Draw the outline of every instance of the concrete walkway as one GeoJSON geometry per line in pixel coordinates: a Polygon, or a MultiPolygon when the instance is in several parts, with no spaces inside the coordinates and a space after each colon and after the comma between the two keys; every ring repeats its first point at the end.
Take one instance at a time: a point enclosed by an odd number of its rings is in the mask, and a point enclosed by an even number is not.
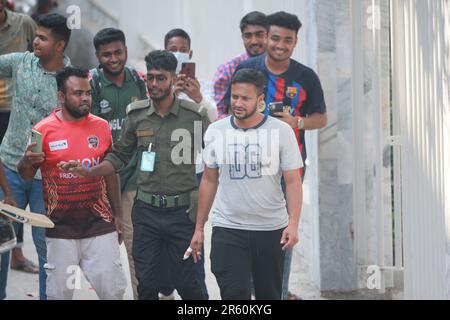
{"type": "MultiPolygon", "coordinates": [[[[38,300],[38,276],[13,270],[9,271],[7,290],[7,300],[38,300]]],[[[298,256],[294,253],[294,257],[290,279],[290,287],[291,291],[305,299],[320,299],[320,295],[318,291],[311,282],[305,272],[301,267],[298,256]]],[[[215,300],[220,300],[220,293],[214,276],[210,271],[209,255],[210,247],[211,227],[208,222],[205,230],[206,280],[210,299],[215,300]]],[[[95,292],[83,276],[82,281],[81,289],[75,291],[74,300],[97,300],[98,298],[95,292]]],[[[31,237],[31,227],[25,224],[25,243],[24,250],[25,256],[35,262],[37,262],[37,255],[31,237]]],[[[121,247],[121,257],[128,284],[124,299],[128,300],[132,300],[132,294],[128,269],[128,264],[124,244],[121,247]]]]}

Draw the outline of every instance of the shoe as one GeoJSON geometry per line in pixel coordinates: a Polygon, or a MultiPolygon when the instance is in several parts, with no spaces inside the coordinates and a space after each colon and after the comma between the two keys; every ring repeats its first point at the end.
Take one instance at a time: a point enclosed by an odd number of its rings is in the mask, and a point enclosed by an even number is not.
{"type": "Polygon", "coordinates": [[[169,295],[165,295],[161,293],[159,295],[159,300],[175,300],[175,298],[174,293],[172,293],[169,295]]]}
{"type": "Polygon", "coordinates": [[[28,273],[36,274],[39,273],[39,267],[29,260],[27,259],[24,260],[26,261],[23,261],[18,264],[13,266],[11,263],[11,269],[28,273]]]}
{"type": "Polygon", "coordinates": [[[288,292],[287,296],[287,300],[302,300],[301,298],[294,294],[290,292],[288,292]]]}

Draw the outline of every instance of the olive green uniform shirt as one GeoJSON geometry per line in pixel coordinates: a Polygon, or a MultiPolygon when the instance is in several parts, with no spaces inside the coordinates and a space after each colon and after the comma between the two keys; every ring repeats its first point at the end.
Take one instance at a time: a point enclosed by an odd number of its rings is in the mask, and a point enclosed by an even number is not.
{"type": "Polygon", "coordinates": [[[133,103],[128,108],[128,116],[123,126],[121,136],[113,146],[113,151],[106,156],[105,160],[110,162],[118,172],[124,167],[136,152],[138,153],[138,164],[137,169],[138,173],[137,182],[138,189],[149,194],[154,194],[171,196],[186,193],[197,188],[195,169],[195,152],[201,149],[204,133],[210,123],[208,119],[206,109],[194,103],[175,98],[169,112],[164,118],[157,114],[154,106],[151,100],[144,100],[133,103]],[[156,153],[154,172],[145,172],[140,170],[140,165],[143,152],[148,150],[150,144],[152,144],[152,151],[156,153]],[[186,160],[180,162],[181,158],[186,160]]]}

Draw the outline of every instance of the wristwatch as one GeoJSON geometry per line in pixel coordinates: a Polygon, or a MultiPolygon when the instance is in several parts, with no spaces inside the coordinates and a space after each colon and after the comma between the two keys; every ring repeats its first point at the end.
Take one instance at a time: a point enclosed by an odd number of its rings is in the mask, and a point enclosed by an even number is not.
{"type": "Polygon", "coordinates": [[[304,119],[302,117],[298,116],[297,117],[297,128],[301,130],[302,128],[303,130],[304,124],[304,119]]]}

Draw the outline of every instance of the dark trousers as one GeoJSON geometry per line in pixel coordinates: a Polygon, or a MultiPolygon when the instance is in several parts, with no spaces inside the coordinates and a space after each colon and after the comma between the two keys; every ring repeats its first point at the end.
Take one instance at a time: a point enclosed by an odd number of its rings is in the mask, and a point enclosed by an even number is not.
{"type": "Polygon", "coordinates": [[[251,231],[214,227],[212,232],[211,253],[210,257],[211,261],[211,269],[215,276],[219,286],[222,300],[251,300],[251,280],[252,278],[255,292],[255,298],[258,300],[281,300],[284,256],[285,255],[280,242],[283,229],[272,231],[251,231]]]}
{"type": "MultiPolygon", "coordinates": [[[[171,294],[174,291],[175,287],[168,267],[170,263],[169,262],[167,255],[163,253],[161,269],[161,273],[160,286],[159,292],[167,296],[171,294]]],[[[209,299],[209,296],[205,281],[206,275],[205,276],[204,257],[205,257],[204,250],[204,246],[202,246],[201,257],[203,258],[195,264],[195,270],[197,279],[199,282],[203,293],[206,299],[209,299]]],[[[202,173],[196,174],[197,184],[199,186],[202,178],[202,173]]]]}
{"type": "Polygon", "coordinates": [[[161,275],[160,272],[162,253],[164,249],[168,257],[170,273],[173,277],[175,288],[184,300],[205,300],[198,281],[195,275],[194,263],[192,258],[183,261],[184,254],[189,245],[195,229],[195,225],[190,220],[186,213],[187,207],[172,208],[166,209],[153,207],[139,200],[136,200],[132,210],[133,234],[133,256],[135,267],[136,276],[138,281],[138,296],[139,300],[158,300],[158,289],[161,275]]]}
{"type": "MultiPolygon", "coordinates": [[[[175,288],[169,266],[170,266],[170,262],[167,255],[164,250],[162,256],[162,261],[160,274],[161,276],[160,281],[159,292],[166,296],[172,294],[175,288]]],[[[203,258],[194,265],[196,277],[199,282],[202,292],[206,298],[204,299],[209,299],[209,296],[205,281],[206,279],[204,263],[204,246],[202,246],[202,254],[201,257],[203,258]]]]}

